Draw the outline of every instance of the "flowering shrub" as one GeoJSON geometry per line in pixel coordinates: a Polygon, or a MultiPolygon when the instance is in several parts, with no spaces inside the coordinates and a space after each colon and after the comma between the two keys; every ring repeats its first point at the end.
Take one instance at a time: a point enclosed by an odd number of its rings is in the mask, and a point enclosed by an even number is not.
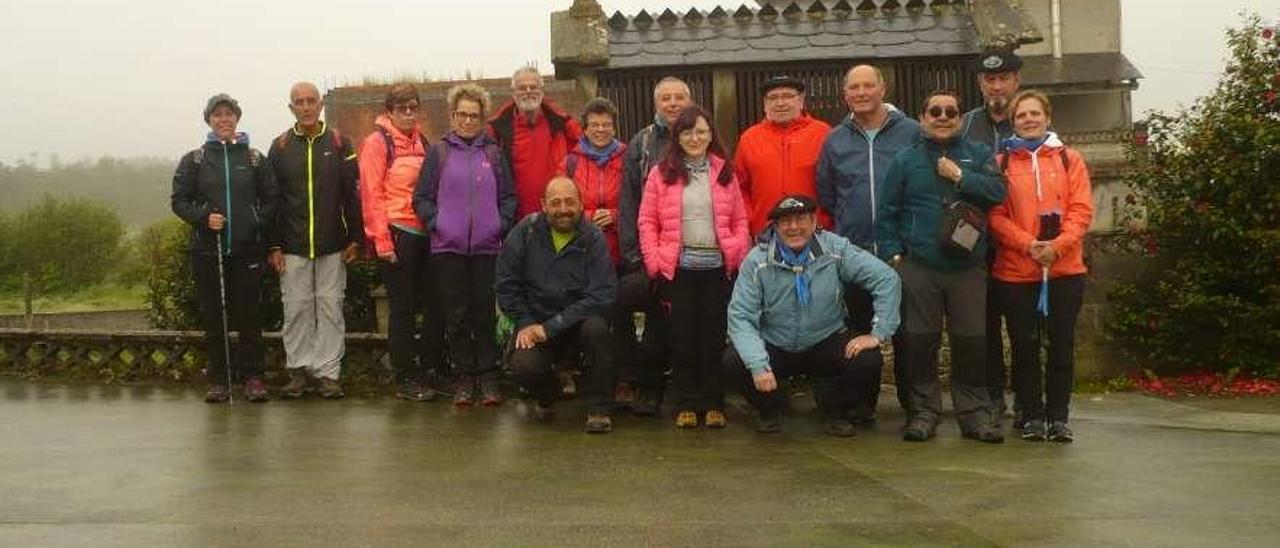
{"type": "Polygon", "coordinates": [[[1188,108],[1174,113],[1153,112],[1147,116],[1145,139],[1136,139],[1130,150],[1132,168],[1126,180],[1137,195],[1127,200],[1126,219],[1118,241],[1147,259],[1147,268],[1139,282],[1121,285],[1113,292],[1108,331],[1133,357],[1163,373],[1201,369],[1275,374],[1280,364],[1280,102],[1280,43],[1276,32],[1253,15],[1242,28],[1227,31],[1231,57],[1217,89],[1188,108]]]}
{"type": "Polygon", "coordinates": [[[1147,393],[1165,397],[1188,396],[1209,396],[1230,397],[1253,396],[1270,396],[1280,394],[1280,381],[1241,374],[1234,370],[1226,373],[1203,371],[1168,377],[1158,377],[1149,370],[1142,373],[1132,373],[1127,378],[1132,387],[1147,393]]]}

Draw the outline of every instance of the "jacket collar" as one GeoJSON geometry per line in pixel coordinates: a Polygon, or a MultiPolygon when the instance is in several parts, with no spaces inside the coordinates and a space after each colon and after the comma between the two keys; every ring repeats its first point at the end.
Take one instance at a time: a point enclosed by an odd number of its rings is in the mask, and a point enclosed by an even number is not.
{"type": "Polygon", "coordinates": [[[443,140],[456,148],[481,148],[488,144],[494,143],[487,133],[482,132],[474,138],[469,143],[461,137],[460,138],[455,131],[451,130],[444,136],[443,140]]]}

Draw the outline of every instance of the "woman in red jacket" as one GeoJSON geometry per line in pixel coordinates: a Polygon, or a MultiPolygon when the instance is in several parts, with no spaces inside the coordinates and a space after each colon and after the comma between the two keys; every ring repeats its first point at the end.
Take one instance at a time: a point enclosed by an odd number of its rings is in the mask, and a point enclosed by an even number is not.
{"type": "Polygon", "coordinates": [[[1008,199],[990,212],[990,227],[1000,243],[992,272],[1005,313],[1012,345],[1016,405],[1020,411],[1021,435],[1023,440],[1069,442],[1075,438],[1066,423],[1074,373],[1074,327],[1082,303],[1087,271],[1083,259],[1083,239],[1092,221],[1093,205],[1088,169],[1080,153],[1064,146],[1055,133],[1049,131],[1052,109],[1049,99],[1041,93],[1027,90],[1014,98],[1011,108],[1016,135],[1002,143],[1001,165],[1008,182],[1008,199]],[[1038,349],[1047,330],[1049,359],[1042,376],[1038,349]]]}
{"type": "Polygon", "coordinates": [[[648,175],[641,200],[638,223],[641,253],[650,278],[656,280],[670,320],[672,359],[672,386],[677,395],[677,428],[697,428],[699,411],[704,425],[713,429],[726,427],[720,365],[726,337],[726,310],[734,275],[750,247],[746,210],[739,184],[704,110],[692,105],[681,112],[671,128],[672,141],[662,162],[653,168],[648,175]]]}

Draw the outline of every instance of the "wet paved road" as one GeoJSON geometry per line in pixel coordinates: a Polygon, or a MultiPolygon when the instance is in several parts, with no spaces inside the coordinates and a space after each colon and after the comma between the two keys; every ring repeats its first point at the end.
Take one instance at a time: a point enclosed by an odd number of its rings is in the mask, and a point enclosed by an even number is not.
{"type": "Polygon", "coordinates": [[[953,424],[940,429],[940,439],[922,445],[898,442],[900,416],[889,410],[876,428],[851,441],[822,436],[816,417],[793,413],[782,436],[756,436],[740,409],[730,411],[731,428],[723,432],[678,432],[659,421],[621,418],[615,433],[605,436],[582,435],[576,406],[566,403],[554,424],[532,423],[522,402],[495,409],[455,410],[444,403],[413,404],[386,399],[207,406],[193,390],[47,385],[0,379],[0,546],[863,546],[867,545],[956,546],[1275,546],[1280,539],[1280,414],[1216,411],[1131,395],[1079,398],[1075,406],[1078,443],[1069,446],[1011,441],[1000,447],[959,440],[953,424]]]}

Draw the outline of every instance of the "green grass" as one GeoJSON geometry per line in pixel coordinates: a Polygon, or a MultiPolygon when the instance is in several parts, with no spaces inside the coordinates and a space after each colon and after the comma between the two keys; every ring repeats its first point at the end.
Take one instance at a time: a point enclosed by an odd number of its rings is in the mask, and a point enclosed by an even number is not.
{"type": "MultiPolygon", "coordinates": [[[[145,300],[146,286],[140,285],[131,287],[110,283],[87,287],[73,293],[41,297],[37,297],[33,303],[34,313],[57,313],[139,309],[147,307],[145,300]]],[[[20,292],[0,292],[0,315],[22,314],[24,310],[23,298],[20,292]]]]}

